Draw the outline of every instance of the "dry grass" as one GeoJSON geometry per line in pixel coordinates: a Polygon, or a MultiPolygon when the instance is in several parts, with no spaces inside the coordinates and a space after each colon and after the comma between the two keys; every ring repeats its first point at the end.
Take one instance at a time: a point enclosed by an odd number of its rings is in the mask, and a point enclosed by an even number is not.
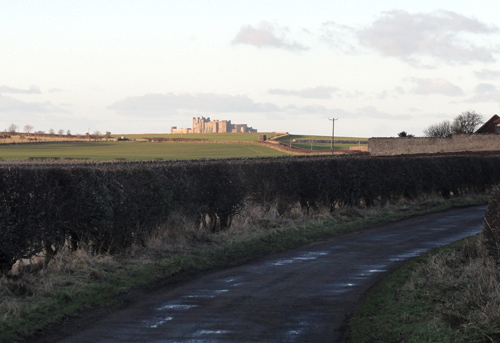
{"type": "Polygon", "coordinates": [[[415,295],[427,297],[436,301],[432,319],[437,327],[444,325],[460,332],[466,337],[471,333],[480,333],[488,342],[491,334],[491,328],[500,328],[500,271],[498,266],[487,252],[481,239],[468,239],[461,245],[449,251],[445,254],[432,255],[426,262],[418,267],[410,279],[403,287],[400,294],[402,302],[411,301],[415,295]]]}

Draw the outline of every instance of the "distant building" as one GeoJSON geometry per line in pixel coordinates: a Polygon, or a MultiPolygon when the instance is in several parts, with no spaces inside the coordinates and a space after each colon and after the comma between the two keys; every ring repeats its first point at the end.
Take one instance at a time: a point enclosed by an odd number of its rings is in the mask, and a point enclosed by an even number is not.
{"type": "Polygon", "coordinates": [[[232,124],[230,120],[223,120],[221,121],[217,120],[211,121],[210,118],[198,117],[193,117],[193,123],[192,128],[178,128],[174,126],[171,127],[171,133],[174,134],[204,133],[247,133],[251,132],[256,133],[258,129],[254,129],[246,124],[232,124]]]}
{"type": "Polygon", "coordinates": [[[500,118],[499,116],[495,114],[478,129],[475,133],[478,134],[500,134],[500,118]]]}

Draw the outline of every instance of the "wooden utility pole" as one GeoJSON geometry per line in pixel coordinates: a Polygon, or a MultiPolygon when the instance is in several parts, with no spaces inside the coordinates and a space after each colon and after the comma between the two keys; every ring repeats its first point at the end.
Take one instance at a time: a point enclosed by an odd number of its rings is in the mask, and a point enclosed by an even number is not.
{"type": "Polygon", "coordinates": [[[332,121],[332,139],[331,143],[332,155],[334,155],[334,124],[337,119],[338,121],[338,118],[330,118],[328,119],[332,121]]]}

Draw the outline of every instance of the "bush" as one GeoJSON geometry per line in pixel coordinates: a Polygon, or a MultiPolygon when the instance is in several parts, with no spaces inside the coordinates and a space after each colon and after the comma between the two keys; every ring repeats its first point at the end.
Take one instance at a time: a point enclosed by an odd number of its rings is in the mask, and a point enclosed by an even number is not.
{"type": "MultiPolygon", "coordinates": [[[[170,214],[174,212],[208,230],[216,231],[228,229],[234,216],[247,204],[256,205],[268,211],[275,207],[278,215],[285,215],[298,205],[306,214],[321,207],[334,211],[340,207],[384,205],[388,202],[403,198],[414,199],[430,194],[440,194],[445,197],[473,192],[481,192],[500,182],[500,156],[460,156],[422,157],[409,156],[371,158],[363,157],[298,157],[201,161],[80,164],[41,164],[5,166],[0,167],[0,263],[5,271],[18,259],[29,257],[43,250],[49,259],[66,242],[73,250],[80,245],[97,252],[122,253],[134,244],[142,244],[154,228],[166,222],[170,214]]],[[[491,210],[489,221],[493,228],[498,227],[498,211],[491,210]]],[[[490,235],[490,245],[498,244],[496,228],[490,235]]]]}

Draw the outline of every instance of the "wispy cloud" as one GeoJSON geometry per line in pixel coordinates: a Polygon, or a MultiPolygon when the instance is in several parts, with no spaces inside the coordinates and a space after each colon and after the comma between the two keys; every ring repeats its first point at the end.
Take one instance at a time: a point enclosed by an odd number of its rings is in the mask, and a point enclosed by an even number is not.
{"type": "Polygon", "coordinates": [[[486,24],[474,18],[467,17],[450,11],[441,10],[428,13],[411,13],[401,10],[394,10],[386,12],[382,12],[381,16],[364,29],[359,29],[331,22],[324,23],[322,38],[331,48],[345,52],[359,52],[366,48],[375,50],[383,55],[400,59],[415,66],[427,66],[422,62],[422,58],[429,58],[448,64],[466,64],[477,61],[484,62],[495,62],[500,42],[499,28],[495,26],[486,24]],[[477,38],[483,36],[488,39],[488,43],[480,46],[477,38]]]}
{"type": "Polygon", "coordinates": [[[413,92],[417,94],[429,95],[430,94],[440,94],[450,96],[459,96],[463,94],[463,92],[461,88],[449,82],[442,78],[428,79],[423,79],[413,78],[412,81],[417,84],[417,85],[413,92]]]}
{"type": "Polygon", "coordinates": [[[10,93],[11,94],[41,94],[41,92],[40,88],[36,86],[32,86],[28,89],[23,89],[11,87],[3,85],[4,86],[0,86],[0,94],[10,93]]]}
{"type": "Polygon", "coordinates": [[[232,42],[233,45],[240,44],[245,44],[254,46],[260,48],[275,48],[293,51],[299,51],[308,50],[307,47],[297,42],[287,38],[288,30],[285,28],[279,28],[266,21],[262,21],[256,28],[248,25],[242,27],[232,42]]]}
{"type": "Polygon", "coordinates": [[[476,45],[470,35],[486,35],[500,32],[497,27],[487,25],[473,18],[469,18],[453,12],[442,10],[430,13],[419,13],[413,14],[400,10],[395,10],[384,12],[380,18],[373,22],[371,26],[357,33],[358,37],[361,42],[385,55],[396,57],[413,63],[421,56],[431,56],[444,62],[463,63],[468,63],[472,61],[492,62],[496,60],[491,48],[476,45]]]}
{"type": "Polygon", "coordinates": [[[330,87],[319,86],[312,88],[308,88],[300,90],[275,89],[270,89],[268,92],[269,94],[286,96],[293,96],[308,99],[332,99],[332,94],[338,92],[339,90],[338,88],[330,87]]]}
{"type": "Polygon", "coordinates": [[[483,69],[478,71],[477,71],[474,73],[477,78],[479,79],[486,80],[499,80],[500,78],[500,72],[499,70],[483,69]]]}
{"type": "Polygon", "coordinates": [[[359,47],[357,41],[357,31],[352,27],[347,26],[338,24],[334,22],[327,22],[322,25],[321,32],[321,40],[327,44],[331,48],[337,51],[348,53],[354,53],[358,51],[359,47]]]}
{"type": "Polygon", "coordinates": [[[412,116],[410,115],[395,115],[380,111],[374,106],[367,106],[360,108],[353,112],[352,115],[354,117],[367,117],[371,119],[382,119],[403,120],[407,120],[412,118],[412,116]]]}
{"type": "Polygon", "coordinates": [[[0,94],[0,113],[17,114],[32,114],[55,113],[64,113],[69,114],[70,112],[53,104],[50,102],[27,102],[16,99],[8,96],[4,96],[0,94]]]}
{"type": "Polygon", "coordinates": [[[474,92],[474,96],[467,100],[467,102],[477,103],[478,102],[491,102],[500,103],[500,89],[496,86],[492,84],[486,83],[481,83],[476,86],[474,92]]]}
{"type": "Polygon", "coordinates": [[[176,115],[185,112],[213,113],[244,112],[270,112],[280,110],[277,106],[271,103],[257,103],[245,95],[235,95],[204,93],[199,94],[183,93],[169,93],[165,94],[148,94],[141,96],[129,97],[125,99],[114,103],[108,108],[124,114],[142,114],[152,116],[176,115]]]}

